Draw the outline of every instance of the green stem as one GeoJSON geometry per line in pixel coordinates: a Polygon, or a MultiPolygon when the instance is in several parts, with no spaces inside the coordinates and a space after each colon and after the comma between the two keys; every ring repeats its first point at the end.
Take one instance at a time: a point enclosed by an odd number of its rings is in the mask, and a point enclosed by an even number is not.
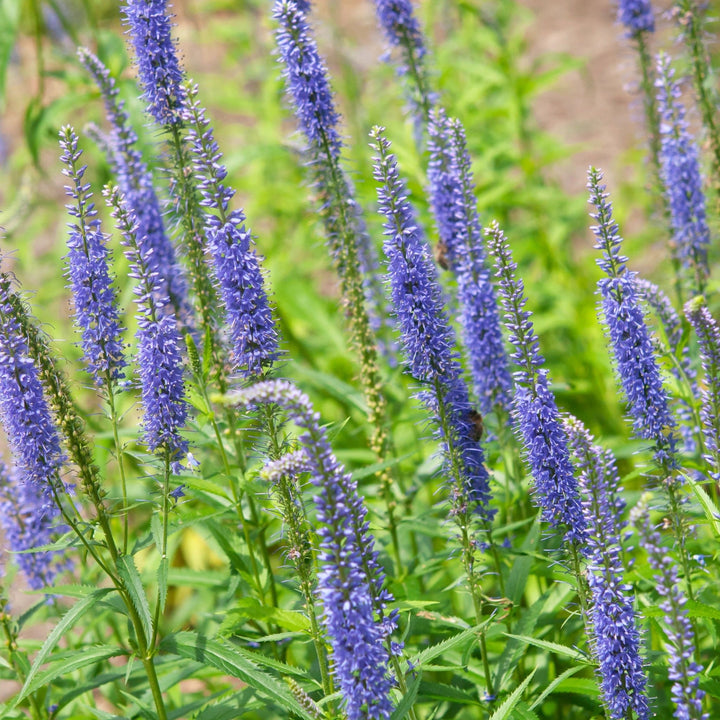
{"type": "Polygon", "coordinates": [[[108,376],[106,379],[106,384],[108,396],[108,404],[116,454],[121,481],[122,495],[123,533],[122,551],[125,556],[128,551],[129,531],[128,495],[127,490],[126,473],[124,459],[124,448],[120,441],[118,429],[119,420],[115,404],[115,398],[112,378],[108,376]]]}
{"type": "Polygon", "coordinates": [[[717,108],[708,88],[707,80],[709,64],[702,39],[702,24],[700,18],[700,10],[694,7],[692,0],[682,0],[680,7],[683,14],[682,23],[686,40],[692,60],[694,80],[703,121],[709,136],[712,153],[712,165],[715,178],[715,189],[720,195],[720,134],[716,119],[717,108]]]}

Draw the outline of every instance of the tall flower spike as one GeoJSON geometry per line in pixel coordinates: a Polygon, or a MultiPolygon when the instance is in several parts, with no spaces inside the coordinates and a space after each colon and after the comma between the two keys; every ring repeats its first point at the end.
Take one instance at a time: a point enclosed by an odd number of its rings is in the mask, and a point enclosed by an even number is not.
{"type": "Polygon", "coordinates": [[[173,312],[162,310],[170,303],[167,295],[161,300],[161,287],[156,275],[151,271],[148,257],[152,252],[137,235],[137,219],[120,194],[118,188],[105,188],[105,194],[118,228],[123,237],[123,243],[128,249],[126,254],[131,264],[131,277],[137,281],[134,291],[139,312],[137,337],[138,343],[137,359],[142,396],[144,441],[152,452],[159,452],[168,458],[175,472],[179,471],[180,463],[187,454],[188,444],[181,434],[186,422],[188,412],[183,380],[182,342],[173,312]]]}
{"type": "Polygon", "coordinates": [[[431,89],[427,69],[424,61],[427,53],[424,36],[413,10],[411,0],[375,0],[376,13],[379,24],[391,49],[395,49],[399,52],[398,75],[405,77],[411,112],[414,116],[416,136],[421,139],[424,126],[437,99],[436,94],[431,89]]]}
{"type": "Polygon", "coordinates": [[[705,459],[709,464],[709,474],[717,484],[720,480],[720,328],[708,310],[703,297],[697,297],[685,304],[684,310],[687,318],[697,335],[705,380],[704,387],[701,394],[702,400],[701,414],[702,430],[705,441],[705,459]]]}
{"type": "Polygon", "coordinates": [[[63,151],[61,159],[65,166],[63,173],[72,184],[65,186],[66,194],[75,201],[65,207],[76,221],[68,224],[68,275],[74,299],[76,323],[81,332],[81,343],[87,367],[97,387],[102,387],[121,378],[125,364],[122,330],[118,315],[116,292],[113,287],[108,267],[109,251],[107,247],[107,237],[103,234],[92,197],[89,184],[84,182],[85,166],[79,167],[78,161],[82,153],[78,148],[78,139],[72,127],[66,126],[60,130],[60,145],[63,151]]]}
{"type": "Polygon", "coordinates": [[[624,25],[627,29],[629,36],[633,37],[644,32],[652,32],[655,30],[653,9],[650,0],[619,0],[618,5],[618,21],[624,25]]]}
{"type": "Polygon", "coordinates": [[[658,106],[662,120],[661,131],[661,158],[662,177],[671,217],[673,233],[673,254],[681,264],[692,272],[695,293],[703,293],[709,272],[707,254],[710,241],[710,234],[706,219],[706,207],[700,170],[698,149],[689,132],[683,105],[680,99],[681,92],[679,84],[674,78],[674,71],[666,54],[659,54],[657,58],[657,78],[656,82],[658,106]]]}
{"type": "Polygon", "coordinates": [[[186,325],[192,325],[192,310],[187,295],[188,291],[186,279],[180,266],[175,249],[165,230],[159,201],[154,189],[152,175],[137,146],[138,137],[120,100],[117,85],[107,69],[98,58],[85,48],[79,48],[78,57],[95,81],[102,95],[111,129],[108,138],[108,159],[117,178],[118,184],[129,206],[133,208],[138,221],[138,236],[146,238],[145,243],[152,248],[152,271],[156,273],[165,293],[169,296],[177,316],[186,325]]]}
{"type": "Polygon", "coordinates": [[[640,640],[631,586],[624,582],[620,517],[626,505],[619,495],[619,477],[613,453],[597,445],[582,423],[574,417],[564,422],[582,496],[583,515],[587,524],[588,580],[592,595],[590,618],[593,625],[592,642],[597,659],[603,695],[612,720],[623,720],[631,716],[643,720],[650,716],[646,687],[647,680],[640,651],[640,640]]]}
{"type": "Polygon", "coordinates": [[[378,183],[379,210],[386,220],[384,250],[387,260],[392,303],[397,318],[408,369],[412,375],[427,387],[420,396],[433,413],[443,445],[446,470],[453,482],[453,505],[455,512],[465,511],[468,502],[484,519],[491,519],[489,478],[484,462],[484,455],[472,418],[478,414],[472,406],[455,350],[455,335],[444,310],[441,290],[429,252],[409,201],[405,184],[400,178],[395,157],[389,152],[390,142],[384,137],[384,128],[376,127],[371,131],[372,147],[377,152],[374,168],[374,177],[378,183]]]}
{"type": "MultiPolygon", "coordinates": [[[[699,393],[697,375],[690,356],[689,347],[685,344],[679,352],[683,338],[683,326],[680,318],[667,295],[655,284],[645,279],[636,278],[635,283],[639,296],[649,307],[661,324],[667,341],[669,351],[676,361],[671,361],[670,370],[681,385],[689,383],[692,396],[697,397],[699,393]]],[[[695,438],[696,426],[692,404],[683,399],[679,399],[676,406],[676,413],[681,422],[679,429],[683,442],[683,450],[690,455],[695,452],[697,443],[695,438]]]]}
{"type": "Polygon", "coordinates": [[[663,549],[661,535],[651,524],[647,507],[640,505],[632,515],[639,531],[642,543],[648,555],[649,564],[658,572],[653,576],[654,585],[658,593],[663,599],[659,606],[665,614],[663,619],[668,641],[665,645],[670,667],[669,677],[672,682],[672,698],[675,705],[674,717],[680,720],[708,720],[709,715],[702,712],[702,702],[705,692],[699,688],[699,677],[703,670],[702,666],[693,660],[695,652],[693,631],[686,607],[687,599],[682,591],[678,575],[678,568],[672,557],[663,549]]]}
{"type": "Polygon", "coordinates": [[[602,257],[596,261],[608,276],[597,281],[602,316],[609,335],[617,373],[627,402],[635,436],[654,441],[655,459],[668,477],[677,466],[675,423],[669,408],[669,402],[639,299],[635,283],[635,274],[626,268],[627,258],[620,254],[622,240],[618,233],[618,227],[612,217],[612,210],[605,188],[601,183],[602,175],[599,170],[590,167],[589,176],[590,203],[595,207],[595,212],[590,215],[599,223],[591,228],[597,239],[595,248],[602,251],[602,257]]]}
{"type": "Polygon", "coordinates": [[[273,10],[273,17],[279,23],[276,38],[288,94],[294,108],[301,130],[308,140],[314,156],[325,151],[334,159],[339,158],[342,143],[337,127],[340,118],[335,108],[325,63],[319,53],[302,9],[292,0],[276,0],[273,10]]]}
{"type": "Polygon", "coordinates": [[[431,115],[428,146],[430,153],[428,171],[431,201],[447,264],[457,278],[463,337],[467,349],[474,388],[484,415],[498,408],[509,409],[511,378],[504,346],[495,292],[486,260],[476,203],[470,157],[467,151],[464,129],[458,120],[448,119],[443,110],[435,110],[431,115]]]}
{"type": "MultiPolygon", "coordinates": [[[[361,272],[361,257],[365,254],[358,247],[365,239],[362,224],[359,220],[359,207],[340,162],[342,144],[338,128],[339,116],[335,109],[326,69],[304,15],[292,1],[276,0],[273,9],[273,16],[277,21],[276,41],[288,93],[301,129],[308,142],[307,152],[320,199],[320,209],[334,263],[340,279],[342,297],[349,319],[353,347],[360,359],[360,378],[368,410],[368,420],[372,430],[370,445],[380,464],[387,459],[388,443],[386,416],[387,401],[384,395],[379,367],[377,344],[367,303],[368,289],[361,272]]],[[[389,490],[392,480],[388,470],[382,470],[377,474],[382,485],[392,523],[392,508],[389,490]]],[[[369,260],[366,269],[373,265],[369,260]]]]}
{"type": "Polygon", "coordinates": [[[236,192],[223,183],[227,173],[211,127],[197,99],[197,87],[188,92],[188,102],[184,117],[188,124],[188,137],[193,153],[193,164],[196,171],[202,206],[206,209],[204,217],[207,241],[224,303],[226,320],[229,327],[236,367],[244,377],[258,376],[278,357],[278,334],[266,293],[259,259],[252,248],[251,232],[245,226],[245,216],[242,210],[229,211],[229,203],[236,192]]]}
{"type": "Polygon", "coordinates": [[[524,309],[526,302],[523,281],[516,277],[516,266],[505,238],[497,223],[493,222],[485,231],[489,250],[495,258],[497,275],[506,316],[505,324],[510,333],[510,342],[514,349],[511,357],[520,368],[514,373],[514,389],[513,412],[516,429],[525,449],[525,455],[535,482],[536,501],[541,508],[543,518],[553,526],[566,525],[566,541],[583,544],[586,534],[586,524],[583,516],[577,483],[574,476],[565,433],[562,427],[555,398],[549,386],[548,371],[542,368],[544,359],[539,350],[539,342],[530,319],[531,313],[524,309]]]}
{"type": "Polygon", "coordinates": [[[27,552],[33,548],[50,544],[57,530],[58,509],[44,494],[42,488],[36,483],[23,481],[16,469],[9,469],[0,461],[0,524],[8,550],[16,554],[14,559],[26,577],[31,588],[36,590],[50,585],[57,573],[68,566],[61,551],[47,551],[27,552]]]}
{"type": "MultiPolygon", "coordinates": [[[[60,438],[43,392],[36,365],[29,356],[28,347],[23,335],[21,324],[15,314],[11,296],[11,279],[3,273],[0,277],[0,422],[4,427],[13,457],[17,475],[16,484],[24,487],[15,498],[21,513],[25,515],[23,537],[28,548],[42,543],[42,528],[48,529],[60,511],[54,501],[54,495],[66,490],[59,475],[65,459],[61,449],[60,438]]],[[[34,576],[30,567],[29,581],[35,586],[52,577],[52,566],[45,565],[42,569],[48,575],[34,576]]]]}
{"type": "Polygon", "coordinates": [[[167,0],[128,0],[123,9],[125,22],[134,48],[140,82],[147,105],[148,112],[159,125],[172,125],[181,123],[180,112],[185,102],[186,97],[183,85],[183,73],[177,57],[175,43],[172,37],[172,23],[167,0]]]}
{"type": "Polygon", "coordinates": [[[324,621],[333,651],[333,673],[341,690],[349,720],[388,718],[392,710],[389,696],[388,653],[384,643],[395,625],[394,615],[384,616],[383,611],[391,596],[383,587],[384,575],[378,562],[372,535],[368,532],[367,511],[357,491],[357,484],[343,469],[332,452],[318,414],[314,411],[307,396],[287,381],[267,381],[258,383],[233,395],[232,400],[241,406],[274,403],[283,407],[302,430],[300,438],[313,483],[319,490],[316,499],[321,547],[318,590],[324,611],[324,621]],[[374,617],[379,610],[380,618],[374,617]]]}

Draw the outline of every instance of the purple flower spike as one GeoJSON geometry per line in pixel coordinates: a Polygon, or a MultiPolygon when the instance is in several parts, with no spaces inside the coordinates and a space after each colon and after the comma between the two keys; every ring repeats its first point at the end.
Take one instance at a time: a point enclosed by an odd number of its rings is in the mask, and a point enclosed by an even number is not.
{"type": "Polygon", "coordinates": [[[643,32],[653,32],[655,28],[654,23],[654,14],[650,0],[619,0],[618,5],[618,21],[626,27],[630,37],[634,37],[643,32]]]}
{"type": "Polygon", "coordinates": [[[129,249],[125,252],[131,264],[130,277],[137,281],[134,291],[138,308],[137,357],[143,408],[143,429],[144,441],[152,452],[158,451],[168,456],[174,472],[179,472],[181,462],[187,454],[188,443],[180,434],[186,423],[188,411],[184,388],[183,373],[182,342],[174,314],[168,310],[169,298],[162,295],[162,289],[148,259],[152,252],[137,235],[137,219],[116,188],[106,188],[105,194],[112,209],[112,214],[123,237],[123,244],[129,249]]]}
{"type": "MultiPolygon", "coordinates": [[[[287,381],[268,381],[258,383],[234,395],[233,400],[244,407],[272,403],[282,406],[302,430],[300,440],[304,450],[303,467],[309,470],[313,484],[319,489],[316,501],[321,549],[319,560],[318,591],[324,610],[324,621],[333,651],[333,672],[344,699],[348,720],[379,720],[389,717],[392,711],[389,695],[391,684],[388,672],[389,659],[385,641],[396,625],[395,614],[384,615],[385,604],[393,599],[383,586],[384,578],[372,536],[368,531],[367,511],[351,476],[345,473],[332,452],[318,414],[313,409],[308,397],[287,381]]],[[[297,454],[290,457],[297,462],[297,454]]]]}
{"type": "Polygon", "coordinates": [[[710,465],[708,473],[716,482],[720,481],[720,329],[704,303],[704,298],[698,297],[686,303],[684,310],[687,318],[697,335],[705,378],[705,383],[701,395],[702,401],[701,414],[702,430],[705,440],[706,460],[710,465]]]}
{"type": "Polygon", "coordinates": [[[708,720],[709,715],[702,710],[702,702],[705,692],[699,688],[699,678],[704,668],[692,659],[695,653],[693,629],[685,606],[687,601],[680,584],[677,565],[669,554],[663,549],[661,535],[651,524],[647,508],[642,506],[637,514],[637,521],[642,543],[647,553],[650,566],[658,572],[652,577],[658,593],[663,599],[659,607],[666,614],[663,618],[668,641],[665,645],[670,667],[669,677],[672,682],[672,698],[675,705],[674,717],[678,720],[708,720]]]}
{"type": "Polygon", "coordinates": [[[433,413],[442,442],[447,474],[453,478],[454,511],[464,511],[468,502],[485,519],[491,519],[489,478],[482,449],[473,419],[479,416],[472,406],[455,349],[455,336],[444,309],[441,290],[428,248],[407,197],[407,190],[399,175],[396,159],[389,151],[390,142],[384,137],[384,129],[375,127],[371,134],[378,155],[375,159],[374,176],[378,183],[379,211],[386,218],[384,251],[387,258],[393,308],[397,318],[408,369],[427,388],[420,396],[433,413]]]}
{"type": "Polygon", "coordinates": [[[587,524],[588,568],[588,581],[592,595],[590,616],[593,626],[593,643],[598,662],[598,667],[603,695],[612,720],[623,720],[631,716],[644,720],[650,716],[646,687],[647,680],[640,651],[640,638],[633,603],[632,587],[623,581],[624,570],[622,558],[621,527],[619,519],[626,505],[619,496],[619,476],[613,454],[597,445],[581,422],[572,417],[565,425],[582,495],[583,515],[587,524]]]}
{"type": "Polygon", "coordinates": [[[431,112],[428,148],[430,152],[429,171],[431,201],[440,236],[441,248],[445,252],[447,265],[457,278],[461,325],[469,359],[474,389],[484,415],[498,408],[509,408],[512,383],[502,336],[501,325],[495,293],[486,259],[474,193],[474,182],[462,124],[458,120],[448,119],[443,110],[431,112]]]}
{"type": "Polygon", "coordinates": [[[516,267],[503,233],[495,221],[486,231],[489,251],[494,255],[503,303],[506,313],[506,324],[514,350],[511,356],[519,368],[514,374],[514,390],[513,413],[517,430],[525,450],[525,455],[535,482],[536,501],[542,509],[543,518],[554,526],[564,524],[567,529],[565,537],[568,542],[584,543],[586,536],[586,524],[583,516],[577,483],[574,476],[565,433],[562,427],[554,395],[550,389],[547,370],[541,367],[544,361],[539,351],[539,343],[530,318],[532,313],[523,309],[527,301],[522,280],[516,277],[516,267]]]}
{"type": "MultiPolygon", "coordinates": [[[[59,512],[53,498],[54,492],[65,490],[59,476],[64,460],[59,435],[48,406],[35,364],[30,357],[20,324],[14,314],[10,300],[11,280],[4,273],[0,278],[0,422],[4,428],[13,457],[15,469],[11,487],[2,493],[5,499],[0,510],[10,545],[16,549],[27,549],[44,543],[59,512]]],[[[32,587],[39,588],[50,582],[56,571],[52,558],[38,554],[18,556],[18,562],[25,572],[32,587]]]]}
{"type": "Polygon", "coordinates": [[[296,3],[289,0],[276,0],[273,10],[273,17],[279,23],[276,38],[288,95],[293,106],[302,131],[306,136],[313,156],[327,154],[336,161],[339,157],[342,144],[337,127],[339,119],[334,103],[326,66],[320,55],[302,9],[296,3]]]}
{"type": "Polygon", "coordinates": [[[401,76],[406,76],[406,86],[409,97],[410,108],[414,117],[416,133],[421,138],[422,127],[427,121],[430,112],[437,99],[436,94],[430,91],[424,59],[427,53],[424,37],[410,0],[375,0],[376,14],[380,26],[390,47],[397,50],[400,56],[397,73],[401,76]]]}
{"type": "Polygon", "coordinates": [[[227,173],[210,125],[193,89],[185,116],[189,124],[188,137],[193,153],[193,164],[198,176],[198,187],[201,197],[201,204],[206,210],[204,218],[208,247],[212,256],[225,307],[226,320],[229,327],[235,363],[241,375],[248,377],[260,375],[278,357],[278,335],[265,289],[259,259],[252,248],[251,232],[245,226],[245,216],[242,210],[229,211],[229,202],[235,194],[234,190],[223,183],[227,173]]]}
{"type": "Polygon", "coordinates": [[[707,253],[710,242],[710,233],[706,219],[706,205],[700,168],[698,148],[689,132],[684,108],[680,100],[681,90],[678,82],[674,81],[674,73],[668,55],[660,54],[657,58],[657,78],[656,82],[658,107],[662,120],[661,129],[661,151],[660,156],[663,182],[670,211],[674,236],[673,253],[683,266],[690,269],[694,275],[695,291],[701,294],[704,290],[709,272],[707,253]]]}
{"type": "Polygon", "coordinates": [[[175,42],[172,37],[172,23],[167,0],[128,0],[124,8],[124,21],[128,26],[128,31],[134,48],[139,78],[149,113],[159,125],[174,125],[181,121],[180,112],[185,103],[186,95],[182,84],[183,75],[176,52],[175,42]]]}
{"type": "Polygon", "coordinates": [[[668,477],[677,466],[675,423],[669,408],[669,399],[663,383],[650,335],[639,300],[639,295],[635,283],[635,274],[626,268],[627,258],[620,254],[622,240],[618,233],[618,227],[612,217],[612,211],[605,188],[601,183],[602,175],[598,169],[590,168],[589,175],[590,202],[597,211],[591,215],[599,224],[591,228],[597,239],[595,247],[604,253],[597,263],[609,276],[598,281],[602,316],[609,335],[617,372],[627,402],[635,436],[655,442],[655,458],[668,477]]]}
{"type": "Polygon", "coordinates": [[[76,222],[68,224],[68,275],[74,299],[76,324],[81,331],[81,343],[87,368],[98,388],[122,378],[125,364],[122,330],[118,315],[116,292],[113,287],[108,267],[109,251],[107,247],[107,238],[103,233],[92,198],[89,184],[83,183],[86,166],[78,167],[78,161],[82,153],[78,148],[78,139],[72,127],[66,126],[60,130],[60,145],[63,150],[61,160],[64,164],[63,173],[72,183],[65,187],[66,195],[75,201],[65,207],[76,222]]]}
{"type": "Polygon", "coordinates": [[[175,249],[164,228],[161,207],[153,185],[152,175],[137,146],[137,134],[130,124],[123,102],[119,100],[117,85],[106,67],[88,49],[82,48],[78,52],[79,59],[92,76],[100,90],[111,126],[109,138],[108,159],[115,173],[121,191],[129,205],[135,212],[138,222],[138,236],[145,238],[145,243],[154,249],[149,259],[152,263],[152,271],[156,273],[165,293],[169,295],[176,313],[181,321],[187,325],[192,323],[192,311],[188,298],[187,283],[177,258],[175,249]]]}
{"type": "Polygon", "coordinates": [[[50,544],[59,530],[57,523],[59,512],[54,503],[46,497],[44,490],[35,483],[24,481],[15,469],[10,470],[0,461],[0,523],[8,550],[16,554],[14,559],[26,577],[31,588],[36,590],[50,585],[57,573],[67,568],[68,564],[61,551],[26,552],[35,547],[50,544]]]}

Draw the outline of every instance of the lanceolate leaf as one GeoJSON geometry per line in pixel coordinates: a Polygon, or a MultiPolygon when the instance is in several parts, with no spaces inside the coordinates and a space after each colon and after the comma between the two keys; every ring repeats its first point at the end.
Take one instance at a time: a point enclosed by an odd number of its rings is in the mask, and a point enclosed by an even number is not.
{"type": "MultiPolygon", "coordinates": [[[[58,642],[75,623],[80,618],[92,608],[101,598],[114,591],[114,588],[102,588],[95,591],[80,600],[66,613],[58,624],[51,632],[36,657],[20,693],[16,698],[13,707],[27,696],[33,690],[29,690],[40,668],[48,659],[58,642]]],[[[117,650],[112,651],[117,655],[117,650]]]]}
{"type": "Polygon", "coordinates": [[[285,709],[306,720],[314,720],[313,716],[306,711],[284,685],[260,669],[249,659],[234,649],[213,640],[194,633],[182,632],[165,638],[161,644],[161,649],[211,665],[229,674],[242,680],[255,689],[260,694],[270,699],[285,709]]]}
{"type": "Polygon", "coordinates": [[[153,632],[153,622],[145,590],[136,567],[132,556],[127,555],[118,557],[117,564],[118,573],[129,595],[134,607],[138,614],[142,623],[146,640],[151,639],[153,632]]]}

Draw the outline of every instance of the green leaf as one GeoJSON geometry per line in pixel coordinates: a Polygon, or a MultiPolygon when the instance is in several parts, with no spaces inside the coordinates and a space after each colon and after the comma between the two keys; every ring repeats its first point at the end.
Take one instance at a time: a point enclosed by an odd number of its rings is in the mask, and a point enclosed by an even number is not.
{"type": "MultiPolygon", "coordinates": [[[[515,666],[524,649],[525,645],[520,641],[511,639],[505,646],[498,661],[493,685],[498,692],[502,690],[507,679],[511,676],[515,666]]],[[[548,593],[545,593],[532,604],[522,615],[516,627],[517,632],[524,636],[529,635],[533,631],[548,598],[548,593]]]]}
{"type": "Polygon", "coordinates": [[[422,672],[417,672],[416,676],[413,682],[408,688],[406,692],[391,715],[390,720],[404,720],[413,706],[420,686],[422,676],[422,672]]]}
{"type": "Polygon", "coordinates": [[[543,691],[539,697],[533,702],[530,708],[532,710],[542,703],[546,697],[550,695],[563,681],[582,669],[582,666],[575,666],[567,669],[553,680],[543,691]]]}
{"type": "Polygon", "coordinates": [[[151,640],[153,633],[153,621],[147,597],[139,574],[132,555],[123,555],[117,558],[117,565],[118,573],[130,597],[131,601],[141,620],[146,641],[151,640]]]}
{"type": "Polygon", "coordinates": [[[531,681],[535,673],[537,668],[534,668],[532,671],[523,681],[496,710],[491,717],[490,720],[504,720],[509,717],[509,715],[513,709],[519,702],[521,700],[521,696],[531,681]]]}
{"type": "Polygon", "coordinates": [[[16,701],[20,701],[38,689],[48,685],[57,678],[65,676],[79,669],[106,659],[127,654],[123,648],[100,646],[98,647],[85,647],[75,650],[59,653],[51,659],[51,667],[33,677],[31,682],[26,682],[16,701]]]}
{"type": "Polygon", "coordinates": [[[414,668],[421,668],[427,663],[449,650],[457,647],[468,641],[476,639],[477,633],[480,626],[478,626],[459,633],[441,642],[422,651],[409,660],[414,668]]]}
{"type": "Polygon", "coordinates": [[[512,601],[514,605],[519,605],[523,595],[533,562],[533,554],[538,548],[540,530],[540,523],[537,516],[534,522],[526,537],[522,547],[524,554],[518,556],[514,560],[506,588],[506,595],[512,601]]]}
{"type": "Polygon", "coordinates": [[[102,598],[116,589],[113,588],[103,588],[94,591],[73,605],[51,632],[43,644],[27,676],[23,687],[13,703],[13,707],[24,699],[31,691],[27,689],[32,685],[40,667],[44,664],[59,641],[74,624],[80,618],[102,598]]]}
{"type": "Polygon", "coordinates": [[[585,664],[590,664],[588,659],[577,649],[568,647],[557,643],[542,640],[527,636],[516,635],[509,633],[504,633],[506,636],[520,641],[549,651],[555,654],[571,658],[577,662],[585,664]]]}
{"type": "Polygon", "coordinates": [[[304,709],[287,688],[273,677],[259,669],[255,663],[236,650],[206,637],[191,632],[180,632],[163,639],[160,647],[166,651],[213,666],[229,674],[242,680],[255,689],[260,694],[269,698],[285,709],[307,720],[315,719],[304,709]]]}
{"type": "Polygon", "coordinates": [[[164,610],[167,596],[168,584],[168,576],[169,562],[167,557],[161,557],[157,574],[159,611],[161,614],[164,610]]]}
{"type": "Polygon", "coordinates": [[[713,501],[702,486],[691,475],[685,475],[686,479],[689,483],[695,495],[703,509],[706,518],[716,537],[720,540],[720,515],[713,501]]]}

